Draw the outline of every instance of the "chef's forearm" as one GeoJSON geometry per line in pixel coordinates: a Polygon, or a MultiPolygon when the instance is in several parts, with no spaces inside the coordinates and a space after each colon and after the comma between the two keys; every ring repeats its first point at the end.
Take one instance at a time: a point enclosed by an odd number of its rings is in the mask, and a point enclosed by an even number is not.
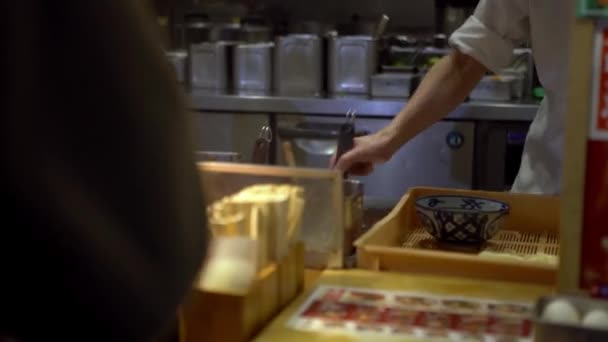
{"type": "Polygon", "coordinates": [[[487,70],[484,66],[471,57],[455,51],[444,58],[433,67],[423,80],[417,90],[408,103],[395,118],[391,124],[384,130],[392,136],[393,146],[395,150],[434,123],[442,119],[462,102],[476,85],[487,70]]]}

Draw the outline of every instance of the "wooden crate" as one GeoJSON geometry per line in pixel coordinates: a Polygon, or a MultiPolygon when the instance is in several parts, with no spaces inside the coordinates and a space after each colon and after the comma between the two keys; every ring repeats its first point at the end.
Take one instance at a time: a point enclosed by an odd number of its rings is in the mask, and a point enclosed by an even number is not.
{"type": "Polygon", "coordinates": [[[497,192],[472,191],[434,188],[412,188],[401,200],[390,214],[377,223],[373,228],[356,241],[358,267],[371,270],[419,273],[468,277],[483,279],[524,282],[552,285],[556,284],[558,264],[549,260],[557,261],[559,252],[559,198],[555,197],[497,192]],[[448,250],[436,242],[428,233],[424,232],[415,211],[415,200],[421,196],[440,195],[463,195],[476,196],[506,202],[510,207],[510,213],[505,219],[502,231],[482,249],[478,251],[448,250]],[[545,255],[549,257],[545,260],[541,259],[545,255]]]}
{"type": "Polygon", "coordinates": [[[239,294],[223,293],[206,291],[195,286],[191,294],[181,308],[179,313],[180,323],[180,342],[216,341],[235,342],[248,341],[269,322],[303,290],[304,278],[304,245],[300,243],[290,248],[289,254],[278,263],[269,265],[258,273],[256,281],[246,294],[239,294]]]}

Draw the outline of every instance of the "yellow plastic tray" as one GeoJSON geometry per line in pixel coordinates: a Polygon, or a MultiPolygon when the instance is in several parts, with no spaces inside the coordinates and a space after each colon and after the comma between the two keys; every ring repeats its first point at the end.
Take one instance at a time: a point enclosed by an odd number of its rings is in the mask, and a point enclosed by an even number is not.
{"type": "Polygon", "coordinates": [[[380,271],[408,272],[467,277],[495,280],[523,282],[554,285],[557,280],[559,245],[559,198],[555,197],[499,192],[490,192],[432,188],[412,188],[390,213],[354,243],[357,248],[357,264],[359,268],[380,271]],[[502,231],[480,249],[476,250],[450,247],[438,242],[424,230],[415,212],[415,202],[417,198],[430,195],[462,195],[475,196],[502,201],[510,205],[510,213],[505,219],[502,231]]]}

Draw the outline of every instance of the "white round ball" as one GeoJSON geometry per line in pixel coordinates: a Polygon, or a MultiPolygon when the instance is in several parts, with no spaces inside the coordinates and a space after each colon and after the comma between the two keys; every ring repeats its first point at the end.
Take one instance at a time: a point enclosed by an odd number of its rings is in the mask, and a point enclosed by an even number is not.
{"type": "Polygon", "coordinates": [[[608,312],[600,309],[595,309],[597,310],[592,310],[585,315],[582,322],[582,326],[593,328],[601,328],[608,329],[608,312]]]}
{"type": "Polygon", "coordinates": [[[542,314],[542,319],[548,322],[564,324],[579,324],[581,319],[578,311],[573,304],[566,300],[562,299],[557,299],[548,304],[545,308],[542,314]]]}

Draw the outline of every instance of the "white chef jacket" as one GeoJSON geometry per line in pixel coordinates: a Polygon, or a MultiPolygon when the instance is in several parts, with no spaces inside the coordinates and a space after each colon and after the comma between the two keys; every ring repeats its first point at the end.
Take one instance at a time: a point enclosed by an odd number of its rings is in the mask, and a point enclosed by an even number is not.
{"type": "Polygon", "coordinates": [[[481,0],[474,13],[450,38],[451,46],[474,58],[492,71],[497,72],[506,67],[512,62],[514,44],[530,40],[539,79],[545,90],[546,95],[530,128],[524,149],[520,170],[511,191],[541,194],[559,194],[561,189],[561,181],[565,115],[566,111],[569,26],[571,20],[574,16],[574,7],[571,0],[481,0]]]}

